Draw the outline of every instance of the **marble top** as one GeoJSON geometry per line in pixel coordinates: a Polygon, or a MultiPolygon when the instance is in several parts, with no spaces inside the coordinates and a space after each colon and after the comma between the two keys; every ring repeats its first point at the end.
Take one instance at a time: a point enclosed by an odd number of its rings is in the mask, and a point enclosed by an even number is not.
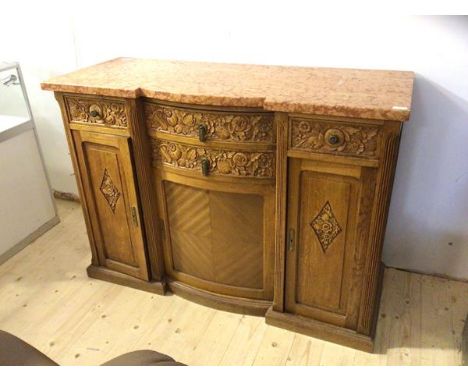
{"type": "Polygon", "coordinates": [[[145,97],[168,101],[205,105],[243,107],[257,107],[265,110],[387,120],[403,121],[409,119],[414,76],[414,72],[400,71],[351,69],[229,64],[123,58],[119,58],[53,78],[41,84],[42,89],[63,92],[89,94],[130,98],[145,97]]]}

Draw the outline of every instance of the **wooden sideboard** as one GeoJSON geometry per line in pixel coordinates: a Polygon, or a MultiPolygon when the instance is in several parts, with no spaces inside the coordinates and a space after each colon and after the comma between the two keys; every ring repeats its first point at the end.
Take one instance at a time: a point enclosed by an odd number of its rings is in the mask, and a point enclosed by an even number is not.
{"type": "Polygon", "coordinates": [[[382,273],[381,252],[402,124],[409,117],[413,80],[412,72],[282,67],[126,59],[117,59],[63,76],[54,78],[42,84],[43,89],[53,90],[60,106],[79,188],[92,254],[88,274],[93,277],[162,294],[168,289],[189,299],[218,308],[249,314],[265,315],[268,323],[372,352],[382,273]]]}

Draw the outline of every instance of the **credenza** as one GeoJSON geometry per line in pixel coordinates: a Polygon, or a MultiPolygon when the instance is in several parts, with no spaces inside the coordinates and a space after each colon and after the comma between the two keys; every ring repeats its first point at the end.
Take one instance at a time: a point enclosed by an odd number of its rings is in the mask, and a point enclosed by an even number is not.
{"type": "Polygon", "coordinates": [[[372,351],[379,303],[382,272],[381,253],[402,125],[409,117],[414,73],[401,71],[290,67],[151,60],[120,58],[48,80],[41,85],[44,90],[53,90],[60,106],[80,194],[92,255],[88,276],[161,294],[169,290],[191,300],[217,308],[246,314],[265,315],[268,323],[367,351],[372,351]]]}

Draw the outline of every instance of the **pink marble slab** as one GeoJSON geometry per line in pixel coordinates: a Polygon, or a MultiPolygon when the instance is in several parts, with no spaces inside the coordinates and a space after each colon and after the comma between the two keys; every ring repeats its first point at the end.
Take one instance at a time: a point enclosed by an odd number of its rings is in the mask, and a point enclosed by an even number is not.
{"type": "Polygon", "coordinates": [[[130,98],[145,97],[168,101],[205,105],[245,107],[258,107],[266,110],[362,118],[403,121],[409,119],[414,76],[414,72],[404,71],[294,67],[256,65],[205,63],[201,62],[169,61],[126,58],[118,58],[106,62],[53,78],[41,84],[42,89],[60,92],[77,93],[130,98]]]}

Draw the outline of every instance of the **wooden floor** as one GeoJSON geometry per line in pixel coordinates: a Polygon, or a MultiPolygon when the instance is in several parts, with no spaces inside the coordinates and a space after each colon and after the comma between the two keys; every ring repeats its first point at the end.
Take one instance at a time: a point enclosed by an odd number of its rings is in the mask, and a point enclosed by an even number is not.
{"type": "Polygon", "coordinates": [[[188,365],[459,365],[461,361],[461,335],[468,310],[468,284],[391,269],[386,269],[376,343],[376,354],[369,354],[266,325],[263,318],[246,316],[218,311],[190,302],[176,296],[161,296],[88,278],[84,270],[90,261],[90,252],[80,206],[73,202],[58,201],[62,222],[0,267],[0,328],[21,337],[59,363],[65,365],[96,365],[127,351],[150,348],[165,353],[188,365]]]}

